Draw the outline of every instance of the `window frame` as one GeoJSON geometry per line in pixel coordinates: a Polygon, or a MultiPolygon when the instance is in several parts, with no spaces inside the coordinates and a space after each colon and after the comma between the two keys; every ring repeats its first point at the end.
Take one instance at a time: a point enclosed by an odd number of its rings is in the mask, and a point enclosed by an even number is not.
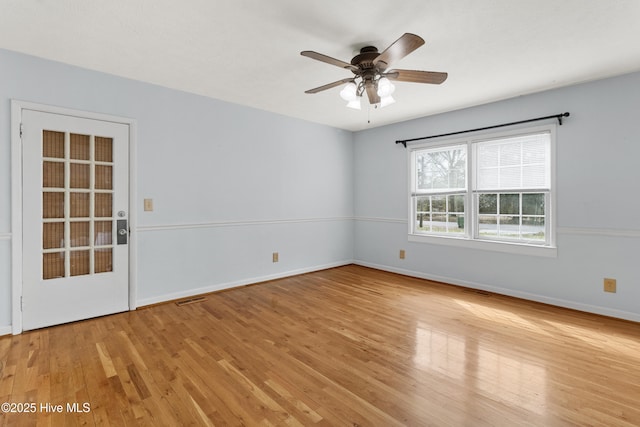
{"type": "MultiPolygon", "coordinates": [[[[408,165],[408,241],[415,242],[519,254],[549,257],[557,257],[556,234],[556,138],[557,124],[538,126],[524,126],[505,131],[468,134],[463,137],[445,137],[424,143],[409,144],[407,153],[408,165]],[[546,193],[536,188],[491,191],[477,190],[477,143],[544,132],[548,132],[550,136],[549,159],[550,167],[549,190],[545,197],[545,235],[549,239],[543,244],[532,241],[510,240],[483,237],[479,233],[479,223],[478,201],[480,193],[546,193]],[[415,153],[420,150],[452,147],[467,145],[467,171],[464,220],[465,228],[463,233],[415,233],[417,197],[421,197],[416,190],[415,153]]],[[[524,216],[520,206],[520,217],[524,216]]],[[[442,195],[450,194],[445,191],[442,195]]]]}

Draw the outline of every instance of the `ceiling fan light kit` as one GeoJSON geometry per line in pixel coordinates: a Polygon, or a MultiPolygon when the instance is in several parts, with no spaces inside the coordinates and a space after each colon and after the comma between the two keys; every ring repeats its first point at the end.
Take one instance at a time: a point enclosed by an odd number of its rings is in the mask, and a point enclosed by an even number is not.
{"type": "Polygon", "coordinates": [[[361,108],[361,95],[362,94],[358,95],[358,89],[355,82],[348,82],[343,88],[340,93],[342,99],[348,102],[346,106],[349,108],[360,110],[361,108]]]}
{"type": "Polygon", "coordinates": [[[365,92],[370,104],[382,107],[392,104],[396,102],[392,95],[395,89],[390,80],[430,84],[440,84],[446,80],[448,73],[426,71],[394,69],[387,71],[390,64],[401,59],[425,43],[423,39],[415,34],[406,33],[381,53],[374,46],[365,46],[360,51],[349,63],[312,51],[302,51],[300,55],[349,70],[356,76],[352,78],[347,78],[305,91],[305,93],[314,94],[346,83],[340,93],[341,98],[348,102],[347,107],[361,110],[360,101],[365,92]]]}

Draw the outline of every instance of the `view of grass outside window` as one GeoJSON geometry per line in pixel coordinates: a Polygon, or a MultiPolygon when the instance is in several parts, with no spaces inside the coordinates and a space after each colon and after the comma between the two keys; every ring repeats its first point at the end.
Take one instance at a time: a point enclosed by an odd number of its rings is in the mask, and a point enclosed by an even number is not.
{"type": "Polygon", "coordinates": [[[411,234],[460,238],[472,240],[497,241],[535,245],[550,245],[551,161],[551,130],[544,130],[507,136],[485,137],[481,140],[471,140],[433,147],[427,145],[411,148],[411,234]]]}

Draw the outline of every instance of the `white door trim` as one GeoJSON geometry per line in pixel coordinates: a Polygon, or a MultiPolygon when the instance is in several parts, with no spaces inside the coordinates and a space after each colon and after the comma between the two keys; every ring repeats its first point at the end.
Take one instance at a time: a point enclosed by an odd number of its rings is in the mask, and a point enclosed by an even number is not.
{"type": "Polygon", "coordinates": [[[136,310],[137,288],[137,244],[136,227],[137,223],[136,206],[136,176],[135,172],[136,160],[136,147],[137,123],[135,119],[41,104],[16,100],[11,100],[11,225],[12,313],[12,334],[19,334],[23,331],[21,301],[23,282],[22,258],[23,244],[23,225],[22,218],[23,214],[22,197],[23,186],[22,177],[22,149],[21,132],[22,110],[30,110],[124,124],[129,125],[129,226],[131,231],[129,243],[129,310],[136,310]]]}

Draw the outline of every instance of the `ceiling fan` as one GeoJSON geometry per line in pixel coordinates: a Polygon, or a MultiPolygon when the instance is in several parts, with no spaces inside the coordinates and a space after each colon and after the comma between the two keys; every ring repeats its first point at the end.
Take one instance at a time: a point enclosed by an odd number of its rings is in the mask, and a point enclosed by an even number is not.
{"type": "Polygon", "coordinates": [[[355,77],[342,79],[304,92],[313,94],[347,83],[341,94],[344,99],[350,102],[347,106],[360,109],[359,99],[366,92],[370,104],[385,106],[385,104],[395,102],[391,96],[394,87],[389,80],[431,84],[440,84],[446,80],[448,73],[442,72],[396,69],[386,70],[391,64],[403,58],[424,44],[425,40],[414,34],[406,33],[380,53],[375,46],[365,46],[360,51],[349,63],[312,51],[302,51],[300,55],[352,71],[355,77]]]}

